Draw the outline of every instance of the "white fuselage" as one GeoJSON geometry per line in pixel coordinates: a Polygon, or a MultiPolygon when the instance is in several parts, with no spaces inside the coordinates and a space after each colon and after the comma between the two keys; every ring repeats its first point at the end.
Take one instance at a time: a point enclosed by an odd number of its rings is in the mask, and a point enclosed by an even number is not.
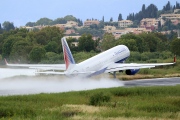
{"type": "MultiPolygon", "coordinates": [[[[81,73],[85,72],[86,73],[85,76],[87,76],[97,71],[103,70],[103,69],[105,70],[108,66],[109,65],[113,63],[120,62],[122,62],[129,57],[130,53],[129,49],[124,45],[120,45],[116,46],[95,56],[88,59],[80,63],[75,65],[72,69],[66,71],[67,76],[69,74],[76,73],[81,73]]],[[[79,75],[81,74],[77,74],[79,75]]],[[[83,75],[84,77],[84,74],[83,75]]]]}

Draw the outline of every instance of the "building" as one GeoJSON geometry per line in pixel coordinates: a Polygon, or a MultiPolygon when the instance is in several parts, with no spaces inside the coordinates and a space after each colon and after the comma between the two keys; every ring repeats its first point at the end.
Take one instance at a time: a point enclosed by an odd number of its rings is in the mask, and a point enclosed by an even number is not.
{"type": "Polygon", "coordinates": [[[121,37],[123,35],[130,33],[135,34],[139,34],[144,32],[147,33],[152,32],[152,30],[148,30],[145,28],[124,28],[126,29],[121,29],[117,30],[119,29],[106,31],[108,33],[112,33],[114,35],[115,39],[117,39],[121,37]]]}
{"type": "Polygon", "coordinates": [[[105,26],[104,29],[106,31],[116,30],[116,27],[114,26],[105,26]]]}
{"type": "Polygon", "coordinates": [[[78,27],[78,23],[74,21],[67,21],[67,23],[65,24],[56,24],[52,26],[54,26],[62,28],[69,28],[78,27]]]}
{"type": "Polygon", "coordinates": [[[87,19],[88,20],[84,21],[84,25],[85,27],[89,27],[89,26],[94,24],[98,25],[100,23],[96,18],[95,20],[87,19]]]}
{"type": "Polygon", "coordinates": [[[67,38],[73,38],[78,39],[82,36],[64,36],[67,38]]]}
{"type": "Polygon", "coordinates": [[[37,26],[30,27],[28,26],[21,26],[21,28],[24,28],[30,31],[37,29],[39,29],[39,30],[43,28],[50,26],[48,25],[39,25],[37,26]]]}
{"type": "Polygon", "coordinates": [[[145,32],[145,33],[152,32],[152,30],[144,28],[128,28],[124,29],[129,33],[138,34],[145,32]]]}
{"type": "Polygon", "coordinates": [[[52,26],[58,27],[62,29],[65,29],[66,24],[56,24],[52,26]]]}
{"type": "Polygon", "coordinates": [[[23,28],[24,28],[28,30],[29,31],[33,31],[34,29],[34,27],[24,26],[20,27],[23,28]]]}
{"type": "Polygon", "coordinates": [[[67,21],[67,23],[65,25],[66,28],[78,27],[78,23],[74,21],[67,21]]]}
{"type": "Polygon", "coordinates": [[[154,18],[143,18],[140,22],[140,28],[146,28],[148,30],[153,30],[158,29],[158,24],[159,20],[154,18]]]}
{"type": "Polygon", "coordinates": [[[176,14],[180,12],[180,9],[175,9],[174,12],[176,14]]]}
{"type": "Polygon", "coordinates": [[[130,20],[120,20],[122,21],[118,21],[118,26],[121,28],[125,28],[133,24],[134,23],[130,20]]]}
{"type": "Polygon", "coordinates": [[[65,31],[66,36],[67,35],[74,34],[76,33],[74,29],[69,29],[65,31]]]}
{"type": "Polygon", "coordinates": [[[164,25],[165,24],[166,20],[171,20],[173,22],[174,21],[174,23],[176,23],[177,24],[177,19],[179,24],[180,23],[180,14],[174,14],[174,13],[173,14],[162,14],[160,15],[160,18],[159,18],[161,22],[161,25],[164,25]],[[176,22],[175,22],[176,21],[176,22]]]}

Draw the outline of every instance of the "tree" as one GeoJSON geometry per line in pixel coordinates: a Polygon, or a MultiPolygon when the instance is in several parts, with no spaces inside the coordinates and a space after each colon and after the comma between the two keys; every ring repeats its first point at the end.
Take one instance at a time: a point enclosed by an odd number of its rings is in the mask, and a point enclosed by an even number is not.
{"type": "Polygon", "coordinates": [[[43,18],[39,19],[36,23],[36,25],[50,25],[53,20],[52,20],[48,18],[43,18]]]}
{"type": "Polygon", "coordinates": [[[46,52],[51,52],[58,53],[58,44],[54,41],[50,41],[45,47],[46,52]]]}
{"type": "Polygon", "coordinates": [[[93,29],[85,27],[77,30],[79,34],[80,35],[87,34],[91,34],[93,36],[98,37],[102,37],[104,33],[105,32],[101,29],[93,29]]]}
{"type": "Polygon", "coordinates": [[[170,2],[168,0],[168,4],[167,2],[166,6],[163,7],[163,11],[170,11],[172,7],[171,6],[170,2]]]}
{"type": "Polygon", "coordinates": [[[141,53],[147,51],[146,47],[147,45],[144,41],[144,39],[138,35],[132,34],[127,34],[125,35],[121,35],[123,36],[119,39],[124,39],[128,40],[132,39],[136,41],[136,47],[137,47],[139,52],[141,53]]]}
{"type": "Polygon", "coordinates": [[[74,16],[70,15],[68,15],[63,18],[67,21],[77,21],[77,20],[74,16]]]}
{"type": "Polygon", "coordinates": [[[176,2],[176,9],[180,9],[180,3],[176,2]]]}
{"type": "Polygon", "coordinates": [[[34,22],[28,22],[28,24],[27,22],[25,26],[27,26],[31,27],[35,26],[36,23],[34,22]]]}
{"type": "Polygon", "coordinates": [[[10,54],[14,43],[17,41],[22,39],[22,37],[10,36],[6,38],[3,44],[2,49],[2,54],[3,58],[8,58],[10,54]]]}
{"type": "Polygon", "coordinates": [[[126,45],[129,49],[131,51],[138,51],[138,49],[136,41],[133,39],[121,39],[117,41],[116,40],[116,45],[126,45]]]}
{"type": "Polygon", "coordinates": [[[47,41],[46,33],[41,30],[42,31],[37,32],[35,35],[36,42],[40,45],[47,45],[45,44],[49,41],[47,41]]]}
{"type": "Polygon", "coordinates": [[[0,34],[3,33],[3,30],[1,26],[1,22],[0,24],[0,34]]]}
{"type": "Polygon", "coordinates": [[[176,55],[180,56],[180,46],[179,48],[180,44],[180,39],[176,38],[171,42],[171,51],[176,55]]]}
{"type": "Polygon", "coordinates": [[[32,46],[30,46],[30,45],[25,39],[21,39],[23,40],[18,41],[13,44],[12,49],[10,54],[10,58],[14,60],[18,60],[17,59],[21,61],[21,62],[29,60],[28,59],[28,57],[30,50],[31,52],[32,46]]]}
{"type": "Polygon", "coordinates": [[[77,20],[78,26],[83,26],[83,24],[82,20],[78,19],[77,20]]]}
{"type": "Polygon", "coordinates": [[[0,54],[2,54],[2,48],[4,40],[3,36],[4,35],[0,34],[0,54]]]}
{"type": "Polygon", "coordinates": [[[155,52],[162,49],[158,49],[158,47],[159,47],[163,48],[164,44],[165,43],[160,41],[163,41],[159,38],[153,33],[143,33],[139,35],[141,36],[139,37],[143,38],[145,43],[146,43],[146,47],[144,48],[149,49],[150,52],[155,52]]]}
{"type": "Polygon", "coordinates": [[[177,28],[179,26],[175,26],[171,21],[172,20],[166,20],[165,24],[163,26],[163,30],[173,30],[177,28]]]}
{"type": "Polygon", "coordinates": [[[36,63],[40,62],[44,57],[45,59],[45,56],[46,52],[44,48],[40,46],[36,46],[31,50],[30,54],[30,58],[31,62],[35,62],[36,63]]]}
{"type": "Polygon", "coordinates": [[[53,20],[51,24],[53,25],[56,24],[66,24],[67,22],[68,21],[63,18],[58,18],[54,20],[54,22],[53,20]]]}
{"type": "Polygon", "coordinates": [[[98,29],[102,30],[104,27],[104,22],[101,21],[98,25],[97,24],[98,29]]]}
{"type": "Polygon", "coordinates": [[[115,47],[115,38],[112,33],[105,33],[103,37],[102,43],[100,45],[102,50],[104,51],[113,47],[114,45],[115,47]]]}
{"type": "Polygon", "coordinates": [[[136,21],[134,20],[138,21],[138,23],[144,18],[157,18],[157,15],[158,9],[154,4],[150,4],[146,9],[144,4],[142,7],[142,10],[135,14],[134,13],[130,13],[127,17],[127,21],[128,20],[136,21]]]}
{"type": "Polygon", "coordinates": [[[111,16],[110,21],[111,22],[113,22],[113,18],[111,16]]]}
{"type": "Polygon", "coordinates": [[[118,19],[118,21],[124,20],[122,18],[122,14],[119,14],[118,19]]]}
{"type": "Polygon", "coordinates": [[[161,23],[162,22],[158,21],[158,31],[161,31],[162,27],[161,29],[161,23]]]}
{"type": "Polygon", "coordinates": [[[91,27],[89,28],[94,29],[98,29],[98,28],[97,24],[93,24],[89,26],[91,27]]]}
{"type": "Polygon", "coordinates": [[[3,23],[3,26],[4,30],[8,31],[12,29],[13,31],[15,29],[14,24],[12,22],[6,21],[3,23]]]}
{"type": "Polygon", "coordinates": [[[102,22],[104,22],[104,15],[102,18],[102,22]]]}
{"type": "Polygon", "coordinates": [[[144,13],[146,8],[144,3],[142,7],[142,12],[144,13]]]}
{"type": "Polygon", "coordinates": [[[49,26],[44,28],[40,31],[45,33],[46,40],[47,44],[49,41],[53,41],[57,42],[57,43],[60,47],[61,43],[61,39],[64,35],[64,31],[60,29],[59,28],[54,26],[55,27],[49,27],[49,26]]]}
{"type": "Polygon", "coordinates": [[[83,34],[79,39],[79,45],[78,46],[80,51],[85,51],[90,52],[91,50],[95,50],[94,42],[92,38],[92,35],[88,34],[83,34]]]}
{"type": "Polygon", "coordinates": [[[59,54],[52,52],[46,52],[45,56],[45,60],[44,58],[42,62],[41,60],[41,63],[50,64],[58,64],[64,62],[63,60],[64,58],[63,54],[59,54]]]}

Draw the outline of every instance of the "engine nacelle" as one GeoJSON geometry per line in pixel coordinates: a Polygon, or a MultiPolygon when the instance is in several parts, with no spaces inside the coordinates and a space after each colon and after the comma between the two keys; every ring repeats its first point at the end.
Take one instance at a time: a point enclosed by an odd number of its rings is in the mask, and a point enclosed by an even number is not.
{"type": "Polygon", "coordinates": [[[131,70],[127,70],[124,72],[128,75],[134,75],[141,69],[129,69],[131,70]]]}

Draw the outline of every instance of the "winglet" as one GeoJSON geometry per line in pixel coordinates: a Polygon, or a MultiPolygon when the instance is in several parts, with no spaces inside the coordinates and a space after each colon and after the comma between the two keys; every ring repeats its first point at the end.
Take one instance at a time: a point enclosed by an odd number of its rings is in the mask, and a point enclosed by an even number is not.
{"type": "Polygon", "coordinates": [[[63,47],[64,60],[66,65],[66,71],[70,67],[71,69],[72,65],[75,65],[76,63],[75,63],[74,59],[68,45],[65,37],[62,38],[61,41],[62,42],[62,47],[63,47]],[[70,66],[71,66],[71,67],[70,66]]]}
{"type": "Polygon", "coordinates": [[[176,63],[176,54],[174,57],[174,63],[176,63]]]}
{"type": "Polygon", "coordinates": [[[6,59],[4,57],[4,60],[6,64],[7,66],[8,64],[8,63],[6,59]]]}

